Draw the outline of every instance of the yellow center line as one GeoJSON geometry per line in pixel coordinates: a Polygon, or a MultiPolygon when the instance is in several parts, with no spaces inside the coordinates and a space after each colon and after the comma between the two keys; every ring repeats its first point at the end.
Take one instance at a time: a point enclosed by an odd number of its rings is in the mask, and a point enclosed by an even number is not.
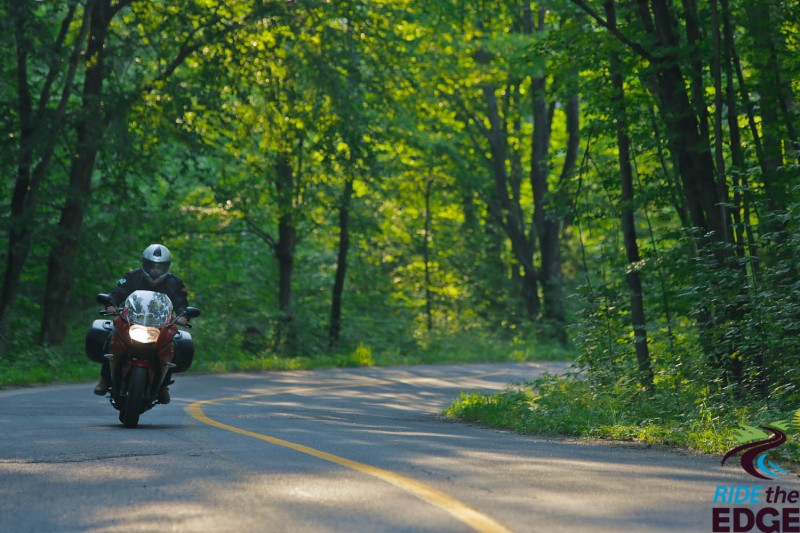
{"type": "MultiPolygon", "coordinates": [[[[303,392],[313,392],[324,390],[374,386],[396,382],[387,380],[374,380],[366,382],[332,386],[293,388],[263,393],[253,393],[194,402],[187,407],[189,414],[198,421],[217,428],[257,439],[316,457],[369,475],[391,484],[447,512],[476,531],[488,533],[511,533],[507,528],[485,515],[441,491],[410,478],[391,471],[348,459],[292,442],[225,424],[208,417],[204,412],[202,406],[226,401],[232,401],[284,394],[295,394],[303,392]]],[[[447,379],[448,381],[462,379],[487,377],[502,374],[506,372],[493,372],[484,374],[447,379]]],[[[416,378],[408,381],[415,381],[420,378],[416,378]]],[[[427,380],[436,378],[421,378],[427,380]]]]}

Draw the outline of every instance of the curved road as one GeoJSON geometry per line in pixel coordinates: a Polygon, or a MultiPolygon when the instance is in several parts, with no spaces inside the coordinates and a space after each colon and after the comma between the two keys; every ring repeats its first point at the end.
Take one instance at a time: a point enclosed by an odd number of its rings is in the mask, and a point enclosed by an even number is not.
{"type": "MultiPolygon", "coordinates": [[[[712,501],[716,485],[755,485],[734,460],[721,467],[719,457],[701,457],[638,446],[601,444],[538,438],[445,421],[439,414],[462,390],[496,391],[544,372],[563,372],[562,362],[484,365],[346,369],[253,374],[178,376],[171,390],[174,402],[143,414],[138,429],[124,429],[107,400],[92,395],[91,384],[40,387],[0,392],[0,527],[7,532],[106,532],[411,531],[621,532],[711,531],[712,501]]],[[[797,489],[795,480],[780,486],[797,489]]]]}

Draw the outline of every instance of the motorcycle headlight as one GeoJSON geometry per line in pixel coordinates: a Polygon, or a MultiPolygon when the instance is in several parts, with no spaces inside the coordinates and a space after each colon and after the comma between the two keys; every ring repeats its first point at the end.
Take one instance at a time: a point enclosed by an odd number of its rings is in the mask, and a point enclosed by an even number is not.
{"type": "Polygon", "coordinates": [[[131,340],[144,344],[153,343],[157,341],[160,331],[158,328],[139,325],[132,325],[129,329],[131,340]]]}

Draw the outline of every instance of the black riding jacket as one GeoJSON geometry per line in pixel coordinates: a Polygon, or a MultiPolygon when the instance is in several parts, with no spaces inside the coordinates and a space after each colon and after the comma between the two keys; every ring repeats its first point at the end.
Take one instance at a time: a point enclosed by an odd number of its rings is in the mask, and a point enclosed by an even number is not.
{"type": "Polygon", "coordinates": [[[126,273],[119,281],[116,287],[110,294],[115,306],[119,307],[131,293],[137,290],[149,290],[166,294],[172,302],[176,314],[180,314],[188,305],[187,290],[182,281],[177,277],[170,273],[162,280],[156,284],[151,283],[145,276],[144,271],[140,268],[126,273]]]}

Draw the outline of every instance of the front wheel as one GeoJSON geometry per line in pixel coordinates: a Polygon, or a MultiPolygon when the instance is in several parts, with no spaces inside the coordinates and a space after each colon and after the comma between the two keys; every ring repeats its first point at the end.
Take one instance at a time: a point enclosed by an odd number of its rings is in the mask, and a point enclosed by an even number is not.
{"type": "Polygon", "coordinates": [[[145,392],[147,377],[147,370],[141,366],[132,368],[128,385],[128,389],[123,408],[120,413],[120,420],[126,428],[135,428],[138,424],[140,414],[145,392]]]}

